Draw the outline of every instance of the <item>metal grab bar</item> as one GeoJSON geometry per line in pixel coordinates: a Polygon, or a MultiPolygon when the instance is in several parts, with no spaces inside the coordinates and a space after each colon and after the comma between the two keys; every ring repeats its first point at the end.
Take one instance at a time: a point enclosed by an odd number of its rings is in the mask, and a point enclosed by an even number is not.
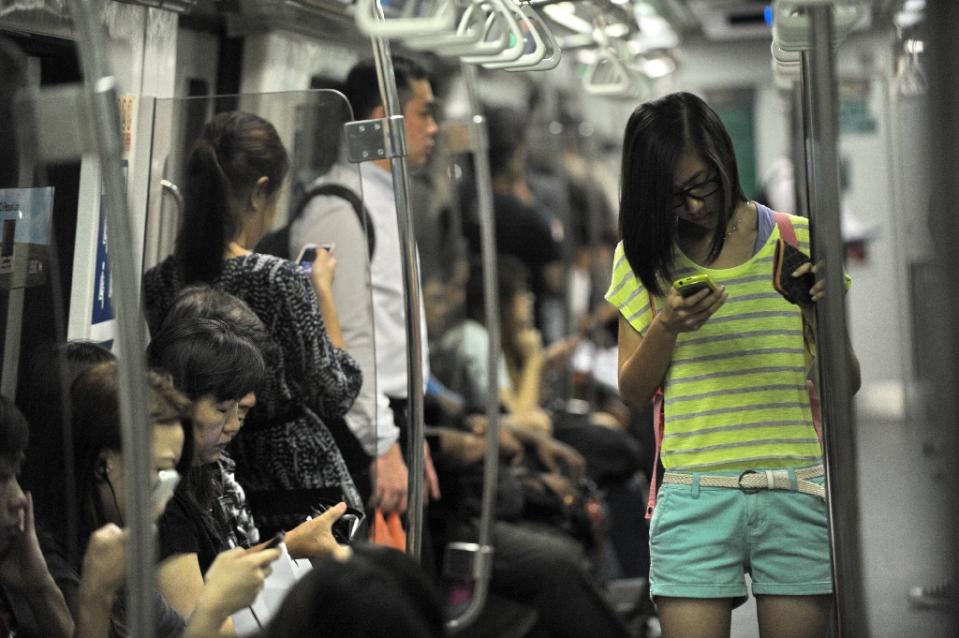
{"type": "Polygon", "coordinates": [[[100,161],[106,199],[106,216],[110,231],[108,237],[114,287],[119,363],[118,389],[123,455],[128,474],[125,495],[127,505],[125,521],[129,531],[126,559],[127,618],[129,635],[141,638],[151,638],[154,634],[153,600],[154,582],[154,543],[150,499],[151,436],[146,413],[147,400],[143,333],[140,322],[137,277],[141,267],[136,262],[124,177],[121,170],[122,144],[116,79],[109,74],[105,45],[107,40],[99,23],[99,11],[91,0],[76,0],[72,5],[74,23],[78,32],[77,45],[92,114],[95,142],[100,161]]]}
{"type": "Polygon", "coordinates": [[[424,35],[412,37],[404,40],[404,45],[408,48],[414,50],[433,50],[437,53],[441,53],[447,47],[467,45],[471,46],[481,41],[486,33],[488,14],[481,0],[470,0],[460,17],[455,32],[442,33],[435,35],[424,35]]]}
{"type": "Polygon", "coordinates": [[[522,17],[512,0],[491,0],[495,18],[503,30],[498,40],[489,41],[485,38],[491,35],[491,30],[487,30],[483,42],[479,45],[477,53],[473,55],[462,55],[461,60],[472,64],[506,62],[514,62],[522,56],[525,46],[525,38],[518,17],[522,17]]]}
{"type": "Polygon", "coordinates": [[[524,52],[516,61],[506,62],[492,62],[482,64],[485,68],[494,69],[533,68],[540,64],[548,54],[555,53],[555,49],[548,49],[541,30],[546,27],[540,22],[535,22],[538,17],[530,7],[523,5],[514,7],[514,12],[520,23],[527,25],[524,34],[524,52]],[[525,52],[531,44],[533,49],[529,53],[525,52]]]}
{"type": "Polygon", "coordinates": [[[558,66],[562,58],[562,50],[549,27],[530,5],[524,3],[520,9],[527,17],[532,28],[538,32],[545,50],[544,55],[536,64],[525,66],[515,66],[507,67],[508,71],[514,72],[550,70],[558,66]]]}
{"type": "Polygon", "coordinates": [[[856,447],[852,395],[848,366],[848,338],[844,300],[843,255],[840,228],[839,170],[838,155],[838,100],[834,65],[832,8],[828,6],[810,6],[811,41],[809,50],[802,53],[803,80],[802,87],[805,92],[808,184],[814,260],[826,262],[826,297],[816,305],[819,382],[822,391],[827,497],[836,611],[836,630],[839,637],[861,638],[869,635],[866,611],[863,602],[862,562],[857,479],[856,447]]]}
{"type": "Polygon", "coordinates": [[[629,95],[633,90],[632,76],[624,64],[616,56],[611,48],[603,47],[598,50],[595,62],[589,66],[583,79],[584,90],[590,95],[615,97],[629,95]]]}
{"type": "Polygon", "coordinates": [[[471,145],[474,160],[484,291],[485,317],[489,339],[486,409],[487,420],[482,505],[477,545],[451,544],[451,549],[458,551],[476,584],[470,602],[460,615],[447,621],[447,627],[454,632],[461,630],[473,622],[485,606],[491,573],[493,546],[493,526],[495,518],[499,456],[499,397],[495,389],[499,387],[498,366],[501,338],[499,327],[499,308],[494,220],[491,173],[487,151],[488,143],[484,119],[481,114],[475,67],[464,62],[461,66],[470,106],[472,125],[471,145]]]}
{"type": "Polygon", "coordinates": [[[401,17],[386,19],[380,0],[358,0],[355,9],[355,21],[359,29],[371,38],[401,38],[422,35],[431,35],[448,31],[454,27],[456,22],[456,7],[453,0],[434,0],[431,5],[423,6],[423,3],[410,0],[401,8],[401,17]],[[424,15],[417,15],[418,11],[423,8],[428,9],[424,15]]]}
{"type": "MultiPolygon", "coordinates": [[[[385,127],[398,127],[395,131],[386,130],[387,139],[399,139],[403,154],[395,154],[390,158],[400,245],[402,252],[407,336],[408,416],[408,454],[410,459],[408,478],[409,483],[408,506],[407,553],[415,559],[420,560],[423,523],[424,437],[423,400],[424,387],[422,359],[423,347],[421,329],[422,316],[420,310],[421,291],[413,222],[410,207],[410,181],[405,159],[405,132],[393,65],[388,42],[380,37],[370,37],[385,114],[385,127]]],[[[375,1],[372,8],[378,20],[384,20],[382,7],[375,1]]]]}

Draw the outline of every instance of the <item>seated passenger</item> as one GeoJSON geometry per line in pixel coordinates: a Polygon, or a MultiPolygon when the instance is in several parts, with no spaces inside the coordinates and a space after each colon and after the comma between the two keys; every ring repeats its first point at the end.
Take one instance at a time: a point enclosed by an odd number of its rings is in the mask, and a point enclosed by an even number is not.
{"type": "MultiPolygon", "coordinates": [[[[587,636],[621,637],[627,634],[618,617],[601,595],[584,567],[581,548],[568,536],[543,527],[529,527],[520,520],[525,506],[525,495],[505,465],[501,463],[497,491],[497,515],[492,540],[495,550],[493,554],[490,591],[499,597],[536,611],[536,630],[550,636],[576,638],[587,636]]],[[[474,472],[473,478],[459,481],[447,474],[440,476],[452,494],[431,510],[430,525],[439,547],[453,541],[477,542],[478,537],[479,491],[482,481],[474,472]]],[[[485,452],[485,440],[468,432],[449,431],[440,433],[438,443],[434,449],[438,470],[442,472],[460,472],[474,468],[485,452]]],[[[480,628],[495,624],[496,618],[483,616],[478,622],[480,628]]]]}
{"type": "MultiPolygon", "coordinates": [[[[72,475],[72,459],[64,442],[72,440],[69,403],[70,386],[79,374],[95,364],[115,360],[115,356],[108,349],[93,341],[77,340],[63,343],[43,345],[32,352],[27,373],[18,386],[18,403],[30,426],[31,449],[23,465],[23,486],[33,494],[35,507],[34,511],[39,530],[61,530],[77,518],[76,504],[68,495],[67,476],[72,475]],[[64,472],[50,473],[50,467],[63,467],[64,472]]],[[[74,563],[80,559],[76,546],[69,545],[63,549],[74,563]]],[[[45,542],[45,536],[41,533],[41,543],[45,542]]]]}
{"type": "MultiPolygon", "coordinates": [[[[172,373],[175,381],[196,402],[193,413],[195,453],[193,466],[177,490],[173,500],[159,523],[160,554],[162,561],[158,569],[159,589],[182,614],[189,615],[198,603],[204,576],[217,553],[229,547],[248,544],[259,533],[251,522],[224,508],[224,486],[219,461],[223,451],[243,423],[238,415],[239,401],[247,401],[264,374],[263,360],[253,343],[234,333],[224,321],[197,318],[187,322],[172,313],[148,347],[148,358],[152,363],[172,373]]],[[[291,533],[289,548],[294,556],[324,554],[338,549],[330,534],[330,525],[346,510],[343,503],[291,533]]],[[[233,500],[242,509],[246,503],[233,500]]],[[[232,497],[242,497],[242,491],[232,497]]]]}
{"type": "MultiPolygon", "coordinates": [[[[86,549],[82,565],[82,580],[77,584],[76,573],[58,580],[69,601],[74,601],[78,637],[85,638],[123,637],[128,635],[125,622],[125,598],[122,591],[125,563],[126,533],[119,528],[127,517],[124,462],[121,447],[116,363],[96,365],[80,375],[70,389],[75,439],[74,460],[77,501],[81,514],[79,525],[81,547],[86,549]]],[[[185,636],[198,637],[216,636],[220,627],[233,612],[251,603],[261,586],[268,566],[280,553],[273,551],[244,556],[240,553],[226,553],[215,559],[188,625],[158,592],[155,597],[156,631],[157,638],[185,636]]],[[[190,402],[174,389],[168,378],[154,373],[148,373],[153,481],[161,470],[185,471],[191,463],[192,436],[184,420],[190,408],[190,402]]]]}
{"type": "MultiPolygon", "coordinates": [[[[262,383],[239,399],[236,413],[225,425],[218,446],[227,445],[216,461],[202,465],[199,485],[206,486],[212,498],[211,515],[219,524],[218,529],[231,546],[251,547],[263,539],[250,511],[244,491],[234,478],[234,462],[227,450],[238,449],[242,455],[246,449],[236,444],[249,412],[262,400],[271,405],[276,390],[274,377],[265,374],[262,383]]],[[[241,299],[223,291],[203,286],[191,286],[183,289],[165,319],[164,325],[187,325],[199,319],[210,319],[222,322],[237,335],[250,341],[260,352],[268,369],[277,362],[280,355],[266,328],[248,305],[241,299]]],[[[342,503],[326,514],[286,531],[284,540],[291,555],[296,558],[318,557],[331,553],[341,553],[347,550],[335,542],[330,532],[330,526],[346,508],[342,503]]],[[[189,346],[182,344],[178,347],[204,348],[202,339],[189,346]]],[[[197,364],[203,364],[203,357],[196,357],[197,364]]],[[[196,374],[203,374],[203,370],[197,370],[196,374]]]]}
{"type": "Polygon", "coordinates": [[[184,197],[184,215],[174,254],[144,275],[144,294],[148,322],[154,335],[182,287],[201,282],[243,298],[267,327],[282,356],[266,373],[275,379],[274,405],[261,401],[252,413],[242,443],[247,453],[238,456],[238,476],[262,525],[271,530],[291,527],[305,519],[317,498],[344,496],[352,506],[362,508],[361,499],[329,427],[339,424],[358,392],[363,379],[359,367],[345,351],[331,290],[335,260],[320,250],[310,275],[293,262],[252,252],[252,248],[272,225],[289,161],[279,135],[269,122],[248,113],[230,112],[217,114],[204,128],[190,155],[184,197]]]}
{"type": "Polygon", "coordinates": [[[352,556],[346,559],[326,558],[292,588],[261,638],[307,638],[325,636],[341,638],[440,638],[445,635],[441,603],[428,577],[414,560],[399,551],[375,545],[358,546],[352,556]]]}
{"type": "MultiPolygon", "coordinates": [[[[532,325],[532,302],[526,282],[528,278],[526,269],[515,259],[501,254],[497,276],[499,290],[501,351],[498,375],[500,386],[497,391],[505,410],[519,427],[548,433],[552,431],[552,419],[540,406],[539,398],[543,367],[547,360],[539,333],[532,325]]],[[[437,366],[437,376],[463,394],[468,411],[484,411],[487,396],[489,336],[485,324],[485,309],[482,272],[478,263],[474,263],[466,288],[466,316],[451,325],[445,333],[433,341],[436,345],[433,358],[437,366]]]]}
{"type": "Polygon", "coordinates": [[[74,627],[70,612],[41,552],[34,523],[33,503],[30,493],[21,491],[18,478],[27,447],[29,438],[27,422],[13,403],[0,395],[0,635],[29,637],[68,638],[73,635],[74,627]]]}
{"type": "MultiPolygon", "coordinates": [[[[484,110],[488,127],[489,142],[488,153],[492,179],[496,247],[499,255],[508,255],[521,262],[529,274],[529,284],[535,296],[536,309],[532,316],[533,324],[544,331],[546,324],[555,324],[555,318],[547,320],[543,302],[561,294],[563,273],[561,239],[564,232],[562,223],[536,200],[527,181],[527,139],[528,123],[522,114],[509,107],[486,106],[484,110]]],[[[471,255],[479,256],[479,223],[475,204],[464,211],[463,229],[469,242],[471,255]]],[[[464,202],[474,202],[476,197],[469,195],[464,198],[464,202]]]]}

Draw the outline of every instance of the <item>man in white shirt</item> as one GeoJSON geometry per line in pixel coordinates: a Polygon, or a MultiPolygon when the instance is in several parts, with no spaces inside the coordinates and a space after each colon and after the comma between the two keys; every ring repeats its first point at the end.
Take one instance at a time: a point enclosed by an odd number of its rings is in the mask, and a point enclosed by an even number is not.
{"type": "MultiPolygon", "coordinates": [[[[376,459],[370,504],[385,513],[407,510],[408,472],[400,447],[398,423],[406,421],[403,413],[394,414],[390,400],[400,410],[407,396],[406,319],[401,250],[390,160],[386,159],[361,164],[363,202],[369,216],[375,243],[369,261],[374,336],[370,339],[366,278],[367,242],[352,203],[329,194],[314,197],[291,227],[291,255],[297,254],[304,243],[336,243],[338,268],[333,287],[347,348],[361,363],[373,360],[369,350],[375,349],[376,379],[366,377],[359,397],[345,420],[370,456],[376,459]]],[[[404,120],[407,148],[406,163],[411,171],[427,164],[438,129],[434,116],[434,97],[426,70],[409,60],[396,57],[394,68],[404,120]]],[[[369,61],[356,64],[349,74],[343,87],[357,120],[384,118],[385,114],[374,64],[369,61]]],[[[357,171],[338,164],[316,183],[338,183],[359,192],[357,171]]],[[[424,381],[429,377],[425,322],[421,309],[424,381]]],[[[435,496],[435,475],[429,462],[426,467],[435,496]]]]}

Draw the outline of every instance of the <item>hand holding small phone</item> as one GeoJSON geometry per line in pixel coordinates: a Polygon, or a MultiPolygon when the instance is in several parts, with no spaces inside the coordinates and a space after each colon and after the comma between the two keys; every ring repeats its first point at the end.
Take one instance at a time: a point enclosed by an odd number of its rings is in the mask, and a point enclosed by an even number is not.
{"type": "Polygon", "coordinates": [[[159,471],[157,483],[154,485],[151,496],[151,501],[154,517],[158,518],[163,512],[167,504],[172,497],[181,478],[179,473],[174,469],[159,471]]]}
{"type": "Polygon", "coordinates": [[[666,330],[676,335],[683,332],[691,332],[699,330],[706,321],[725,303],[727,296],[725,288],[717,285],[708,274],[702,273],[681,278],[673,282],[674,292],[670,292],[662,310],[657,316],[666,330]]]}
{"type": "Polygon", "coordinates": [[[673,285],[685,299],[690,297],[703,290],[715,291],[717,287],[711,278],[708,274],[699,274],[681,278],[675,281],[673,285]]]}
{"type": "Polygon", "coordinates": [[[787,242],[780,240],[777,246],[774,262],[774,273],[773,282],[776,289],[787,301],[799,305],[810,305],[813,301],[811,292],[816,283],[815,269],[811,265],[811,261],[809,257],[787,242]],[[801,274],[795,275],[798,270],[801,274]]]}
{"type": "Polygon", "coordinates": [[[320,244],[312,243],[306,243],[303,247],[296,259],[296,261],[302,269],[308,272],[312,270],[313,263],[316,261],[318,255],[317,250],[321,249],[326,251],[331,256],[335,251],[335,244],[331,243],[324,243],[320,244]]]}

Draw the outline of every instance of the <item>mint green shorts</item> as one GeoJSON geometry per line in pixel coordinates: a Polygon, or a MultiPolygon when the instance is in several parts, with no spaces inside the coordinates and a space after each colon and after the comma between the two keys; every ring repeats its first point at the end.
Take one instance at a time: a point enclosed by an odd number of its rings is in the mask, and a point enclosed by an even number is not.
{"type": "MultiPolygon", "coordinates": [[[[830,552],[825,501],[817,496],[785,490],[762,490],[749,494],[738,489],[701,487],[695,477],[692,485],[665,484],[661,486],[649,530],[651,562],[650,591],[652,597],[660,596],[690,598],[732,598],[736,607],[748,597],[744,575],[750,573],[753,595],[819,595],[832,593],[830,552]]],[[[708,472],[712,475],[738,476],[740,472],[708,472]]],[[[810,480],[823,484],[824,478],[810,480]]]]}

